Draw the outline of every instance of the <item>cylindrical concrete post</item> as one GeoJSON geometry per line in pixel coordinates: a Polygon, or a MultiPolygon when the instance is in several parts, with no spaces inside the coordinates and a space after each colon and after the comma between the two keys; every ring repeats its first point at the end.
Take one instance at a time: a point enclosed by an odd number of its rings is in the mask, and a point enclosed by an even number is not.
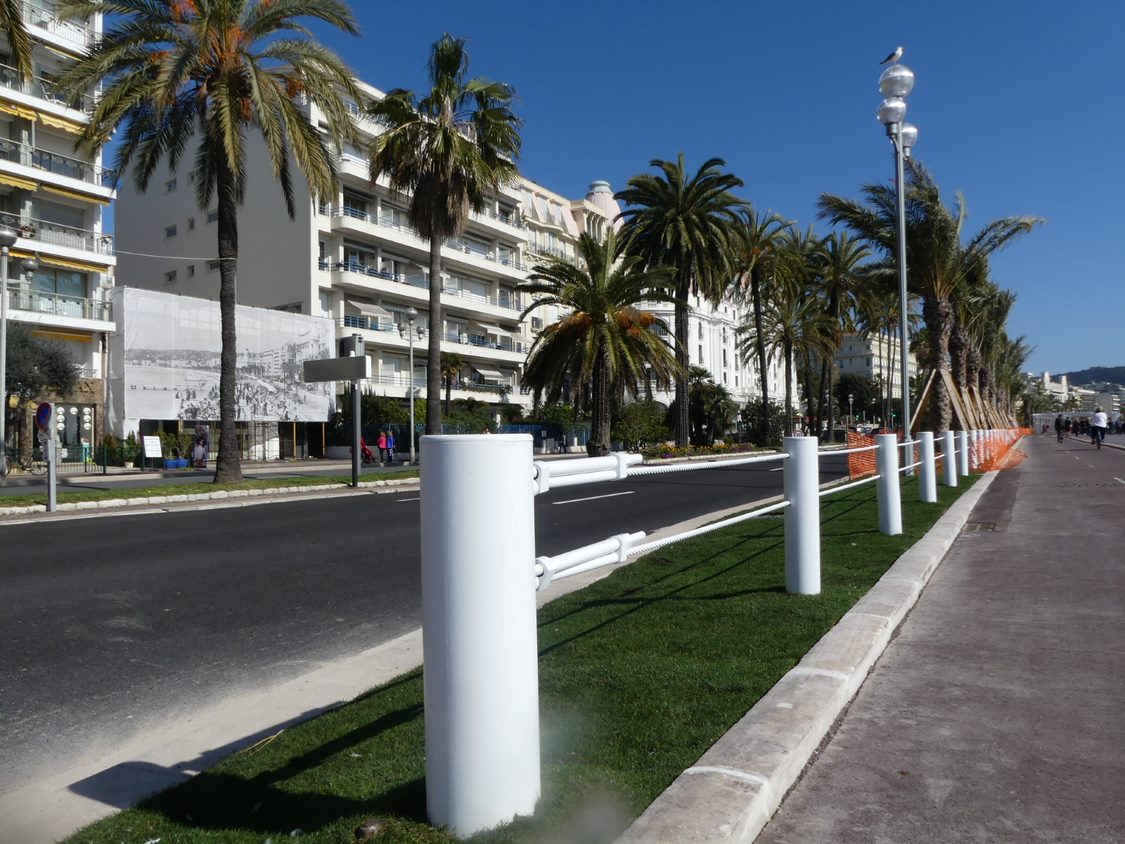
{"type": "Polygon", "coordinates": [[[960,477],[966,477],[970,474],[968,433],[964,430],[957,432],[959,462],[958,467],[960,477]]]}
{"type": "Polygon", "coordinates": [[[876,482],[878,503],[879,531],[888,535],[898,535],[902,533],[902,524],[897,437],[892,434],[881,434],[876,436],[877,449],[876,454],[879,478],[876,482]]]}
{"type": "Polygon", "coordinates": [[[928,431],[919,432],[920,456],[921,465],[919,476],[919,500],[926,503],[937,503],[937,493],[935,451],[933,433],[928,431]]]}
{"type": "Polygon", "coordinates": [[[970,471],[976,471],[980,465],[979,452],[979,430],[973,430],[969,432],[970,450],[970,471]]]}
{"type": "Polygon", "coordinates": [[[791,503],[785,510],[786,592],[800,594],[819,594],[821,590],[819,488],[817,441],[816,437],[785,437],[782,444],[789,458],[784,461],[783,480],[784,496],[791,503]]]}
{"type": "Polygon", "coordinates": [[[421,544],[427,813],[434,826],[445,826],[462,838],[533,813],[540,793],[540,753],[536,611],[534,568],[535,548],[532,473],[533,440],[530,435],[437,435],[421,437],[421,544]],[[498,540],[497,526],[503,526],[503,538],[498,540]]]}
{"type": "Polygon", "coordinates": [[[943,433],[942,438],[943,468],[943,484],[949,487],[953,487],[957,486],[957,458],[954,432],[950,430],[943,433]]]}

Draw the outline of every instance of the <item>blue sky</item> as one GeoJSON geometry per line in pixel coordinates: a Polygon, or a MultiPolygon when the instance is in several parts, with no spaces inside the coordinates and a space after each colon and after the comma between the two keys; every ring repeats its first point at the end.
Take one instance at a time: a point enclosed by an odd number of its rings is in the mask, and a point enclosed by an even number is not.
{"type": "Polygon", "coordinates": [[[1125,309],[1119,248],[1125,233],[1125,158],[1125,6],[1106,0],[1075,2],[826,2],[600,2],[384,2],[352,0],[364,36],[358,40],[316,30],[364,80],[380,88],[423,88],[429,45],[444,31],[469,39],[472,73],[511,83],[519,97],[516,108],[524,122],[522,168],[529,177],[568,197],[580,197],[592,180],[607,179],[617,191],[654,158],[672,159],[683,150],[692,169],[710,156],[721,156],[746,185],[741,194],[759,208],[773,209],[804,226],[815,222],[815,202],[822,191],[857,196],[862,183],[893,178],[892,149],[876,119],[878,61],[900,43],[917,78],[907,117],[921,130],[916,152],[952,201],[956,190],[965,193],[973,232],[995,217],[1033,213],[1048,221],[993,259],[993,278],[1019,295],[1008,329],[1036,346],[1029,368],[1059,372],[1095,365],[1125,365],[1125,309]]]}

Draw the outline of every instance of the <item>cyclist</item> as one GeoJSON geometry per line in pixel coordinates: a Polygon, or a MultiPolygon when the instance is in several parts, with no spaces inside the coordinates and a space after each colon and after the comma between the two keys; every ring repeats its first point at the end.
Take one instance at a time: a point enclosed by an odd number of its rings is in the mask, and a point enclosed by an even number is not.
{"type": "Polygon", "coordinates": [[[1092,441],[1100,449],[1105,436],[1108,424],[1108,418],[1106,413],[1102,411],[1101,406],[1096,406],[1093,414],[1090,419],[1090,430],[1092,441]]]}
{"type": "Polygon", "coordinates": [[[1061,443],[1064,438],[1064,432],[1065,426],[1062,414],[1061,413],[1056,416],[1054,424],[1057,436],[1057,441],[1061,443]]]}

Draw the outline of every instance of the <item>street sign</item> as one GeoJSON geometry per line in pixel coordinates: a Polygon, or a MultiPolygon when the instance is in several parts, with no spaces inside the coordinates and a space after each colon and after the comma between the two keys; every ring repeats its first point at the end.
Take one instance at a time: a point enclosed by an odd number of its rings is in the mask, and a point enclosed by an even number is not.
{"type": "Polygon", "coordinates": [[[159,436],[143,436],[143,445],[145,457],[158,459],[162,458],[162,450],[159,436]]]}
{"type": "Polygon", "coordinates": [[[304,379],[305,383],[316,382],[349,381],[371,378],[371,358],[364,355],[358,356],[305,361],[303,365],[304,369],[304,379]]]}
{"type": "Polygon", "coordinates": [[[53,420],[54,412],[51,403],[47,402],[43,402],[38,405],[35,418],[36,424],[39,429],[44,431],[48,429],[53,420]]]}

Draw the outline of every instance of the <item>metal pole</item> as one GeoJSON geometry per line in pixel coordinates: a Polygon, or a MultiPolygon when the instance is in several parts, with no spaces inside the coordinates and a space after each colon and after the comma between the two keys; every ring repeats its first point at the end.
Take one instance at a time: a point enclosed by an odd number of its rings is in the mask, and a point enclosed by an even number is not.
{"type": "Polygon", "coordinates": [[[909,443],[911,439],[910,426],[911,418],[908,365],[908,301],[906,245],[904,154],[901,139],[902,123],[897,123],[892,126],[896,165],[897,230],[898,242],[900,310],[901,380],[904,438],[904,442],[909,443]]]}
{"type": "Polygon", "coordinates": [[[533,813],[540,794],[540,766],[534,512],[532,436],[522,435],[426,435],[427,462],[422,468],[421,517],[426,808],[431,822],[462,838],[533,813]],[[497,544],[495,532],[481,529],[488,524],[504,525],[504,541],[497,544]]]}
{"type": "Polygon", "coordinates": [[[919,475],[919,496],[921,501],[927,503],[936,503],[938,499],[937,494],[935,453],[933,433],[928,431],[919,432],[921,459],[922,466],[919,475]]]}
{"type": "Polygon", "coordinates": [[[3,246],[0,250],[0,399],[4,405],[0,409],[0,485],[5,481],[8,471],[6,433],[6,424],[8,409],[8,403],[6,387],[6,347],[8,296],[8,272],[9,246],[3,246]]]}
{"type": "Polygon", "coordinates": [[[879,531],[887,535],[898,535],[903,532],[901,510],[900,487],[898,468],[898,440],[894,434],[878,434],[875,439],[878,447],[876,453],[878,478],[876,482],[878,503],[879,531]]]}
{"type": "Polygon", "coordinates": [[[819,594],[821,590],[819,490],[817,437],[783,437],[783,448],[789,456],[783,463],[783,482],[784,496],[791,503],[785,510],[785,526],[786,592],[800,594],[819,594]]]}
{"type": "Polygon", "coordinates": [[[358,488],[360,467],[361,433],[361,413],[359,395],[359,381],[354,379],[351,383],[351,399],[353,419],[352,470],[352,488],[358,488]]]}
{"type": "Polygon", "coordinates": [[[957,487],[957,455],[955,445],[954,431],[945,431],[943,435],[943,443],[942,447],[943,455],[943,485],[950,487],[957,487]]]}
{"type": "Polygon", "coordinates": [[[51,416],[51,427],[46,433],[44,444],[48,469],[48,499],[47,508],[48,512],[55,512],[57,508],[57,465],[58,443],[56,436],[54,416],[51,416]]]}

